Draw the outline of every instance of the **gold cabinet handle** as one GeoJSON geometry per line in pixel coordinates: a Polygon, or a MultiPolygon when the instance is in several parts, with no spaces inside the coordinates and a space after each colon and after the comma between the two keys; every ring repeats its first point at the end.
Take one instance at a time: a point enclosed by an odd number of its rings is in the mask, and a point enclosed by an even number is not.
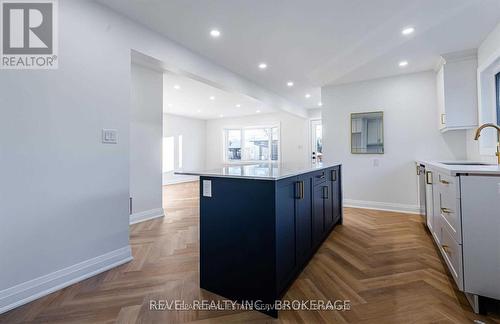
{"type": "Polygon", "coordinates": [[[452,210],[447,208],[441,208],[441,212],[444,213],[448,214],[452,213],[452,210]]]}
{"type": "Polygon", "coordinates": [[[447,254],[451,254],[451,252],[448,245],[442,244],[444,245],[441,245],[443,249],[447,254]]]}
{"type": "Polygon", "coordinates": [[[430,185],[433,184],[432,179],[432,172],[430,171],[426,171],[426,183],[430,185]]]}
{"type": "Polygon", "coordinates": [[[441,114],[440,119],[441,117],[441,124],[444,125],[446,124],[445,119],[446,114],[441,114]]]}
{"type": "Polygon", "coordinates": [[[451,183],[445,180],[440,180],[441,183],[447,185],[448,185],[450,184],[451,183]]]}

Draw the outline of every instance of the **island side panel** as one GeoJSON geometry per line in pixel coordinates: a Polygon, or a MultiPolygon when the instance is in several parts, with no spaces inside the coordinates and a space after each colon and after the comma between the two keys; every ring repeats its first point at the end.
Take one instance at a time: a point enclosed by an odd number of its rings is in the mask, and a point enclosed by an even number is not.
{"type": "Polygon", "coordinates": [[[200,182],[200,287],[227,298],[238,301],[245,300],[261,300],[265,302],[274,302],[276,295],[276,288],[275,245],[275,181],[216,177],[207,177],[201,176],[200,182]],[[211,197],[205,197],[203,193],[204,181],[211,181],[211,197]]]}

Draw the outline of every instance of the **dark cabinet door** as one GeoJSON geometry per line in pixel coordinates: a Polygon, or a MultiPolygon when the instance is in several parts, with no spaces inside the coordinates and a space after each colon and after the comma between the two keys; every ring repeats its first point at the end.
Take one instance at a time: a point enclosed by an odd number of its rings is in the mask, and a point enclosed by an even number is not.
{"type": "Polygon", "coordinates": [[[331,181],[332,194],[333,218],[333,224],[337,224],[340,220],[341,216],[341,180],[340,167],[335,167],[330,171],[331,181]]]}
{"type": "Polygon", "coordinates": [[[297,180],[297,190],[298,192],[296,202],[296,249],[297,263],[300,265],[304,264],[308,259],[311,253],[312,247],[312,185],[313,179],[311,175],[299,176],[297,180]]]}
{"type": "Polygon", "coordinates": [[[295,213],[296,191],[296,176],[278,181],[276,185],[276,265],[277,285],[278,291],[284,289],[292,275],[296,265],[295,234],[295,213]]]}
{"type": "Polygon", "coordinates": [[[313,203],[312,236],[313,245],[315,246],[321,243],[325,231],[324,216],[324,187],[322,184],[314,186],[313,191],[313,200],[312,198],[313,203]]]}

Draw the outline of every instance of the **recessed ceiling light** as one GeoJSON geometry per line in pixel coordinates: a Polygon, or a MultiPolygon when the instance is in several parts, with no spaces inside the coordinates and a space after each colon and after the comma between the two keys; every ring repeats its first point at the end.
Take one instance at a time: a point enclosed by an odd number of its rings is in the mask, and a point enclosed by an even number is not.
{"type": "Polygon", "coordinates": [[[261,111],[260,110],[256,110],[256,113],[260,113],[261,111]]]}
{"type": "Polygon", "coordinates": [[[290,81],[288,82],[287,83],[288,88],[289,87],[293,87],[294,86],[294,82],[290,81]]]}
{"type": "Polygon", "coordinates": [[[211,100],[215,100],[215,96],[210,96],[209,99],[211,100]]]}
{"type": "Polygon", "coordinates": [[[263,70],[267,68],[267,64],[265,63],[261,63],[258,65],[259,69],[263,70]]]}
{"type": "Polygon", "coordinates": [[[408,61],[401,61],[400,63],[399,61],[399,66],[402,67],[406,67],[408,65],[408,61]]]}
{"type": "Polygon", "coordinates": [[[415,30],[415,28],[413,27],[406,27],[408,28],[404,28],[401,33],[404,35],[408,35],[412,34],[415,30]]]}
{"type": "Polygon", "coordinates": [[[318,105],[320,107],[324,106],[323,105],[322,102],[319,102],[318,105]]]}
{"type": "Polygon", "coordinates": [[[220,31],[216,29],[212,29],[210,32],[210,34],[213,38],[217,38],[221,35],[220,31]]]}
{"type": "Polygon", "coordinates": [[[199,109],[198,108],[197,113],[201,113],[201,110],[199,109]]]}
{"type": "Polygon", "coordinates": [[[170,108],[174,107],[173,106],[173,105],[169,103],[169,104],[166,105],[170,108]]]}
{"type": "Polygon", "coordinates": [[[309,99],[311,96],[308,92],[305,96],[305,98],[309,99]]]}
{"type": "Polygon", "coordinates": [[[175,85],[172,87],[176,90],[179,90],[181,87],[179,85],[175,85]]]}
{"type": "Polygon", "coordinates": [[[219,117],[222,118],[225,116],[222,114],[220,114],[219,117]]]}
{"type": "Polygon", "coordinates": [[[235,106],[236,108],[240,108],[242,106],[240,104],[236,104],[235,106]]]}

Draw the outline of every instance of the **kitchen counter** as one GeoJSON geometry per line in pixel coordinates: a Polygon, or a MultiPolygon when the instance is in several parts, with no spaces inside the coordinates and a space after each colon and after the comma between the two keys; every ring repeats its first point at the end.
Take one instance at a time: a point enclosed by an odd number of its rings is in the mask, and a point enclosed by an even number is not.
{"type": "Polygon", "coordinates": [[[334,162],[332,163],[321,163],[314,166],[299,164],[266,163],[237,164],[229,165],[225,165],[221,167],[209,170],[185,170],[175,172],[175,174],[202,176],[219,177],[232,178],[242,178],[262,180],[278,180],[320,170],[331,168],[340,165],[340,163],[334,162]]]}
{"type": "Polygon", "coordinates": [[[432,161],[418,160],[416,161],[418,164],[422,164],[427,167],[431,167],[451,176],[456,176],[461,174],[480,175],[500,175],[500,166],[496,164],[475,165],[471,165],[471,163],[482,163],[484,162],[464,161],[432,161]],[[447,164],[448,163],[453,163],[453,165],[447,164]]]}

